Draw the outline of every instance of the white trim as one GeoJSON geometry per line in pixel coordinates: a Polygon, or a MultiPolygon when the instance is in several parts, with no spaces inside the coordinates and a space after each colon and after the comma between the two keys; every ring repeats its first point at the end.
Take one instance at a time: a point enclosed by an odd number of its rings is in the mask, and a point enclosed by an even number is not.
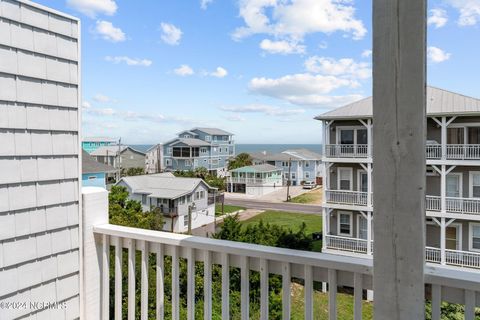
{"type": "Polygon", "coordinates": [[[469,225],[469,251],[480,252],[480,249],[477,249],[473,248],[473,226],[478,227],[480,227],[480,223],[478,223],[470,222],[469,225]]]}
{"type": "Polygon", "coordinates": [[[349,173],[350,179],[350,186],[349,190],[343,190],[346,191],[353,191],[353,168],[349,167],[337,167],[337,190],[342,190],[340,187],[340,178],[341,176],[340,171],[344,170],[348,170],[350,174],[349,173]]]}
{"type": "Polygon", "coordinates": [[[446,197],[450,197],[447,194],[447,180],[448,176],[459,176],[459,197],[462,198],[463,196],[463,173],[461,172],[451,172],[447,174],[445,180],[445,191],[446,197]]]}
{"type": "Polygon", "coordinates": [[[337,211],[337,235],[342,236],[347,236],[352,237],[353,235],[353,213],[349,211],[337,211]],[[343,215],[348,215],[349,217],[350,223],[349,221],[350,227],[350,232],[349,234],[341,233],[340,230],[340,220],[341,222],[340,216],[343,215]]]}
{"type": "Polygon", "coordinates": [[[480,171],[469,171],[469,198],[478,199],[473,197],[473,174],[480,174],[480,171]]]}
{"type": "MultiPolygon", "coordinates": [[[[462,223],[458,222],[453,222],[446,227],[446,228],[453,227],[457,228],[456,229],[457,242],[458,242],[456,251],[462,251],[463,249],[463,227],[462,223]]],[[[426,223],[426,227],[428,225],[435,227],[439,229],[439,232],[441,232],[441,226],[434,221],[428,221],[427,219],[426,223]]]]}

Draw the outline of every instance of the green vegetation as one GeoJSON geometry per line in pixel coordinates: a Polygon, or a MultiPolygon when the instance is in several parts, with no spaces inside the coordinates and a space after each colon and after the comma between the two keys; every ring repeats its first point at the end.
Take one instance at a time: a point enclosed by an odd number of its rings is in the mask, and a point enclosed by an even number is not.
{"type": "Polygon", "coordinates": [[[240,153],[235,157],[229,160],[228,169],[229,170],[231,170],[239,168],[246,166],[252,165],[253,161],[252,162],[252,157],[247,153],[240,153]]]}
{"type": "Polygon", "coordinates": [[[223,208],[223,214],[222,211],[222,204],[218,203],[217,203],[215,208],[215,212],[216,216],[220,216],[224,214],[227,214],[241,210],[245,210],[245,208],[244,207],[229,205],[224,205],[223,208]]]}
{"type": "Polygon", "coordinates": [[[320,204],[322,201],[322,189],[319,188],[300,195],[293,198],[292,198],[290,202],[296,203],[309,204],[320,204]]]}
{"type": "Polygon", "coordinates": [[[250,219],[242,222],[246,226],[259,223],[261,220],[265,223],[273,224],[291,229],[294,231],[298,231],[301,227],[304,222],[306,226],[305,232],[308,236],[314,232],[318,232],[322,231],[322,219],[320,215],[308,214],[292,212],[270,211],[266,211],[258,215],[257,215],[250,219]]]}
{"type": "Polygon", "coordinates": [[[208,184],[212,187],[216,188],[220,191],[224,191],[225,189],[225,178],[222,178],[212,174],[210,174],[206,168],[201,167],[194,170],[186,171],[175,171],[174,174],[175,176],[180,177],[198,178],[202,179],[208,184]]]}
{"type": "Polygon", "coordinates": [[[121,175],[122,177],[127,176],[131,176],[144,175],[145,173],[144,168],[138,167],[136,168],[131,168],[125,169],[124,167],[121,171],[121,175]]]}

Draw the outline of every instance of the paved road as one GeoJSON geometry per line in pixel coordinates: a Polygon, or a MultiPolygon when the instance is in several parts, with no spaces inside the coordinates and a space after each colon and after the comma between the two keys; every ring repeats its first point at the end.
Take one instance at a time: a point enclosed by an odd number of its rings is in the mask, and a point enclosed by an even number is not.
{"type": "Polygon", "coordinates": [[[252,209],[269,210],[285,211],[294,212],[298,212],[312,214],[321,214],[323,208],[319,205],[310,205],[291,203],[280,203],[268,202],[256,200],[232,199],[225,199],[225,204],[239,206],[252,209]]]}

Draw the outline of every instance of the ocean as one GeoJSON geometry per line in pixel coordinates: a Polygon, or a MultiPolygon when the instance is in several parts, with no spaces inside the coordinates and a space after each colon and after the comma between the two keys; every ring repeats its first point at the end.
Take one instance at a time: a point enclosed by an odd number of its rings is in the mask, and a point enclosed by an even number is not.
{"type": "MultiPolygon", "coordinates": [[[[243,152],[252,153],[256,153],[265,151],[268,153],[278,153],[284,151],[288,149],[301,149],[299,148],[307,149],[314,152],[318,153],[322,153],[322,144],[236,144],[236,155],[243,152]]],[[[129,145],[135,149],[144,152],[154,145],[129,145]]]]}

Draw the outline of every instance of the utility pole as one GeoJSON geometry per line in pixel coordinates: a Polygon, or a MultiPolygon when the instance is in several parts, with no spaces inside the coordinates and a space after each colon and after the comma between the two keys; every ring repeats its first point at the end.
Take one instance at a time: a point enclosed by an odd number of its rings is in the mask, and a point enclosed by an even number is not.
{"type": "Polygon", "coordinates": [[[196,209],[196,205],[195,202],[192,202],[192,204],[188,206],[188,234],[191,235],[192,223],[192,211],[196,209]]]}
{"type": "Polygon", "coordinates": [[[288,166],[289,170],[288,171],[287,188],[287,197],[286,201],[289,202],[290,200],[290,194],[291,172],[291,158],[289,158],[288,166]]]}
{"type": "Polygon", "coordinates": [[[121,143],[121,136],[119,139],[118,145],[117,160],[118,169],[117,178],[117,183],[120,180],[121,176],[121,166],[120,161],[121,155],[120,157],[121,143]]]}

